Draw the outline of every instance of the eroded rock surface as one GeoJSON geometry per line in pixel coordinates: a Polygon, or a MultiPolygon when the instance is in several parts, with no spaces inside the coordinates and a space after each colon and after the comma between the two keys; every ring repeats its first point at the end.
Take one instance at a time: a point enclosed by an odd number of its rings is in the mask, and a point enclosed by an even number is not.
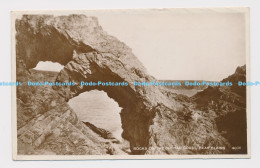
{"type": "Polygon", "coordinates": [[[204,111],[204,115],[208,116],[208,118],[213,118],[216,123],[217,128],[220,133],[226,138],[233,147],[241,147],[241,150],[234,150],[230,152],[235,153],[247,153],[247,124],[246,120],[247,116],[246,109],[246,86],[239,86],[238,83],[239,81],[246,82],[246,65],[236,68],[235,73],[226,78],[221,81],[224,82],[232,82],[233,86],[210,87],[199,93],[194,96],[193,98],[196,103],[198,108],[204,111]]]}
{"type": "Polygon", "coordinates": [[[108,96],[118,102],[119,106],[123,108],[121,114],[123,132],[122,136],[130,142],[131,154],[186,154],[229,153],[231,144],[225,137],[221,135],[216,127],[215,118],[204,116],[202,110],[197,108],[193,100],[184,96],[179,96],[163,89],[156,87],[148,87],[134,86],[133,81],[157,81],[154,77],[150,76],[141,63],[133,54],[130,48],[115,38],[103,31],[96,18],[82,15],[56,16],[32,15],[25,15],[20,19],[16,20],[16,47],[17,81],[23,82],[40,80],[44,77],[57,82],[75,82],[75,86],[50,87],[46,86],[36,87],[22,86],[17,88],[18,141],[18,153],[23,154],[44,154],[48,153],[57,154],[123,154],[117,146],[96,134],[91,128],[79,121],[72,109],[68,106],[67,101],[83,92],[95,89],[107,92],[108,96]],[[30,69],[36,66],[39,61],[53,61],[64,65],[64,69],[55,75],[35,75],[30,69]],[[113,82],[127,82],[129,86],[80,86],[81,81],[88,82],[92,81],[113,82]],[[218,149],[211,150],[203,149],[197,150],[189,147],[201,147],[204,146],[220,146],[228,149],[223,151],[218,149]],[[185,147],[186,146],[190,148],[177,149],[173,147],[185,147]]]}

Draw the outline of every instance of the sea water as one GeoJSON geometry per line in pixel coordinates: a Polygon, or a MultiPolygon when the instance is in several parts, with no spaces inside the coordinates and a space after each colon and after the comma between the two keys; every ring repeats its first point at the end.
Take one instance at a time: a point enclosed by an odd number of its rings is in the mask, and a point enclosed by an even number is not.
{"type": "Polygon", "coordinates": [[[92,90],[92,91],[82,93],[76,97],[72,98],[68,103],[76,113],[80,121],[89,122],[97,127],[105,129],[111,132],[117,139],[121,140],[122,138],[121,136],[122,132],[120,112],[122,108],[120,107],[119,106],[117,102],[112,99],[108,97],[107,93],[103,91],[92,90]]]}

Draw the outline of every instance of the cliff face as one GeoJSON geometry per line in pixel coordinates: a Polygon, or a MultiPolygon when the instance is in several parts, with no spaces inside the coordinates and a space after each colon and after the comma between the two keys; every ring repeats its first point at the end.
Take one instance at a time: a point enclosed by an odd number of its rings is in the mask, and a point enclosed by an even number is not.
{"type": "Polygon", "coordinates": [[[241,150],[235,150],[231,152],[236,153],[247,153],[247,127],[246,118],[247,120],[246,111],[246,86],[238,86],[238,81],[246,82],[246,65],[236,68],[235,73],[224,79],[220,82],[232,82],[233,86],[215,87],[214,88],[210,87],[201,92],[200,92],[193,96],[193,99],[196,103],[198,108],[202,110],[208,117],[212,118],[216,123],[217,128],[220,133],[231,143],[233,147],[241,147],[241,150]]]}
{"type": "Polygon", "coordinates": [[[37,154],[42,153],[65,154],[120,154],[120,150],[117,151],[115,145],[95,134],[93,130],[78,120],[72,109],[68,106],[67,101],[81,93],[95,89],[104,91],[123,108],[121,114],[123,137],[129,141],[132,154],[161,154],[226,153],[230,151],[197,149],[188,148],[182,149],[172,148],[187,146],[191,147],[214,146],[222,146],[229,148],[230,144],[214,127],[214,122],[202,115],[201,111],[196,109],[193,103],[186,100],[156,87],[148,87],[134,86],[132,81],[157,81],[148,74],[143,66],[126,45],[102,30],[95,17],[89,17],[82,15],[75,15],[52,17],[54,16],[24,15],[21,20],[16,20],[16,49],[17,81],[24,82],[42,80],[46,78],[60,82],[75,82],[76,86],[49,87],[45,86],[35,87],[25,86],[17,87],[18,143],[18,153],[23,154],[37,154]],[[36,66],[39,61],[54,61],[65,66],[57,75],[36,75],[30,69],[36,66]],[[126,82],[130,85],[113,87],[105,86],[80,86],[81,81],[126,82]]]}

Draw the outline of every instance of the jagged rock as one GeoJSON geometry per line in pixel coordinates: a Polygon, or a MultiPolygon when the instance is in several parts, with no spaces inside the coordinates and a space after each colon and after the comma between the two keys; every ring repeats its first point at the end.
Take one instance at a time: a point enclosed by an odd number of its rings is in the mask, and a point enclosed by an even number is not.
{"type": "MultiPolygon", "coordinates": [[[[150,87],[134,86],[132,82],[157,81],[154,77],[150,76],[140,62],[126,45],[103,31],[96,18],[83,15],[58,16],[40,15],[25,15],[20,19],[16,19],[16,47],[17,81],[25,82],[29,80],[39,80],[39,76],[30,74],[30,69],[36,66],[39,61],[49,61],[58,62],[65,66],[55,78],[56,82],[75,82],[76,86],[58,87],[40,87],[33,89],[27,86],[17,87],[18,121],[18,147],[26,145],[31,153],[52,152],[58,154],[117,154],[109,146],[88,127],[78,120],[72,109],[67,108],[67,101],[83,92],[95,89],[104,91],[123,108],[121,114],[123,132],[122,136],[129,141],[132,154],[193,154],[224,153],[228,151],[185,148],[181,149],[173,148],[188,146],[198,147],[207,146],[222,146],[229,148],[230,144],[215,128],[213,119],[205,117],[200,110],[195,109],[192,102],[184,102],[184,98],[177,99],[173,96],[167,95],[163,90],[156,87],[150,87]],[[88,82],[126,82],[130,85],[113,87],[103,86],[80,86],[81,81],[88,82]],[[56,107],[52,106],[54,100],[56,107]],[[38,122],[43,118],[43,122],[38,122]],[[36,127],[39,123],[43,124],[36,127]]],[[[29,152],[20,150],[19,154],[26,154],[29,152]]]]}
{"type": "Polygon", "coordinates": [[[96,126],[88,122],[83,122],[84,124],[90,128],[95,132],[101,136],[102,137],[106,139],[116,139],[111,132],[108,131],[104,129],[96,127],[96,126]]]}
{"type": "Polygon", "coordinates": [[[238,86],[238,81],[246,82],[246,65],[236,68],[235,73],[224,79],[220,82],[232,82],[233,86],[209,87],[201,92],[200,92],[193,96],[194,101],[196,102],[199,109],[203,110],[208,118],[212,118],[216,123],[217,128],[220,133],[235,147],[240,146],[242,150],[236,151],[231,151],[234,153],[247,153],[247,134],[246,97],[246,86],[238,86]]]}

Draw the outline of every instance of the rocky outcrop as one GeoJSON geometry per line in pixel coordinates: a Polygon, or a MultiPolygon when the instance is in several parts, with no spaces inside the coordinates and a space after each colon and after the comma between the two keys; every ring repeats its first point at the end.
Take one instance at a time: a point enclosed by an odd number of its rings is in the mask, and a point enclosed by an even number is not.
{"type": "Polygon", "coordinates": [[[216,123],[217,128],[220,133],[228,140],[233,147],[240,147],[240,150],[233,150],[232,153],[247,153],[247,122],[246,107],[246,86],[239,86],[238,83],[239,81],[246,82],[246,65],[236,68],[235,73],[224,79],[220,82],[232,82],[233,86],[210,87],[201,92],[197,93],[193,98],[196,103],[198,108],[201,109],[208,118],[212,118],[216,123]]]}
{"type": "Polygon", "coordinates": [[[21,74],[17,76],[20,81],[24,80],[23,86],[17,88],[17,122],[18,154],[33,155],[87,155],[99,154],[105,155],[113,151],[114,155],[118,150],[113,147],[113,143],[100,137],[77,118],[76,114],[66,102],[64,98],[59,95],[51,86],[26,86],[26,80],[29,78],[31,82],[43,82],[47,80],[54,83],[58,73],[52,72],[30,70],[28,71],[24,70],[28,76],[25,78],[21,74]]]}
{"type": "Polygon", "coordinates": [[[90,128],[92,129],[90,130],[92,130],[98,134],[102,137],[106,139],[113,139],[117,140],[116,139],[111,132],[108,131],[104,129],[96,127],[96,126],[88,122],[83,122],[84,124],[90,128]]]}
{"type": "Polygon", "coordinates": [[[93,130],[78,120],[74,112],[67,104],[68,100],[84,92],[95,89],[104,91],[122,107],[121,117],[123,132],[122,136],[130,142],[131,154],[181,154],[226,153],[230,151],[217,149],[209,150],[202,147],[209,146],[220,146],[230,149],[230,143],[215,129],[213,119],[205,117],[201,110],[197,110],[192,102],[187,102],[175,95],[168,94],[162,89],[155,87],[134,86],[133,81],[157,81],[154,77],[150,76],[140,62],[126,45],[103,31],[96,18],[82,15],[56,16],[38,15],[25,15],[20,19],[16,20],[16,49],[17,81],[25,82],[29,80],[39,80],[39,76],[33,75],[30,69],[36,66],[39,61],[51,61],[61,63],[64,67],[54,79],[58,82],[75,82],[75,86],[38,87],[33,89],[28,86],[17,87],[18,121],[18,151],[22,154],[29,154],[22,146],[27,146],[31,154],[43,151],[58,154],[118,154],[118,152],[111,152],[111,144],[95,134],[93,130]],[[129,86],[81,86],[80,81],[89,82],[127,82],[129,86]]]}

